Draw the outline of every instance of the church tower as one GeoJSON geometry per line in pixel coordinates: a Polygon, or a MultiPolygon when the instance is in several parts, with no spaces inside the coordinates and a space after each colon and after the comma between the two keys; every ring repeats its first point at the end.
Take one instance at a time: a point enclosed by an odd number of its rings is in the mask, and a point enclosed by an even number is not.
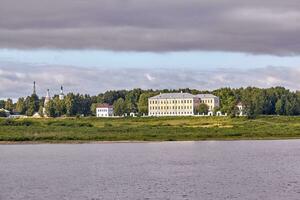
{"type": "Polygon", "coordinates": [[[47,93],[45,98],[43,110],[44,117],[47,117],[46,108],[47,105],[51,99],[49,89],[47,89],[47,93]]]}
{"type": "Polygon", "coordinates": [[[46,107],[46,106],[50,100],[51,99],[49,89],[47,89],[47,92],[44,103],[44,107],[46,107]]]}
{"type": "Polygon", "coordinates": [[[61,91],[59,95],[59,99],[62,100],[64,99],[63,86],[61,86],[61,91]]]}
{"type": "Polygon", "coordinates": [[[33,85],[33,94],[36,95],[36,82],[34,80],[33,85]]]}

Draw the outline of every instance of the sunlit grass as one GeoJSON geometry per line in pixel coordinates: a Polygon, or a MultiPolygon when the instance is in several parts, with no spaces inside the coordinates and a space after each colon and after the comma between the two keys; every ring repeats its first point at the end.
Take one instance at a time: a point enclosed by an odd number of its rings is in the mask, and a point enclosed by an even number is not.
{"type": "Polygon", "coordinates": [[[0,119],[0,141],[50,141],[54,142],[65,141],[122,141],[127,140],[134,141],[170,141],[193,140],[225,140],[248,139],[277,139],[300,138],[300,117],[270,116],[262,116],[252,120],[244,118],[214,117],[174,117],[152,118],[79,118],[51,119],[20,119],[12,120],[0,119]]]}

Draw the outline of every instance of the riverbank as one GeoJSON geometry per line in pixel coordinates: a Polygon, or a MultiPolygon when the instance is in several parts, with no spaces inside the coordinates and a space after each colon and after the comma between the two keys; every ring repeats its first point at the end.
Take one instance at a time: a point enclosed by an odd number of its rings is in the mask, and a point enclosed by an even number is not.
{"type": "Polygon", "coordinates": [[[189,141],[212,140],[237,140],[288,139],[300,139],[300,117],[272,116],[262,116],[252,120],[244,118],[214,117],[174,117],[152,118],[116,118],[112,119],[98,118],[82,118],[78,119],[74,118],[58,119],[18,119],[10,120],[0,119],[0,144],[18,143],[22,144],[31,143],[79,143],[110,142],[117,141],[121,142],[164,141],[189,141]]]}

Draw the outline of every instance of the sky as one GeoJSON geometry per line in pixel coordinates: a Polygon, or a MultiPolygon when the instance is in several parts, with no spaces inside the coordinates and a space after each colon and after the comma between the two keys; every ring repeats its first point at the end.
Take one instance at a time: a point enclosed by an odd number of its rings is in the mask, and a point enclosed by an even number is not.
{"type": "Polygon", "coordinates": [[[283,86],[293,90],[300,90],[300,3],[296,0],[243,0],[142,0],[28,0],[22,4],[17,0],[0,0],[0,99],[28,96],[32,93],[32,83],[36,80],[38,95],[44,96],[48,87],[52,94],[58,93],[62,84],[67,92],[76,92],[94,95],[108,90],[140,88],[145,89],[161,89],[192,88],[202,90],[211,90],[222,87],[245,87],[249,86],[264,87],[283,86]]]}

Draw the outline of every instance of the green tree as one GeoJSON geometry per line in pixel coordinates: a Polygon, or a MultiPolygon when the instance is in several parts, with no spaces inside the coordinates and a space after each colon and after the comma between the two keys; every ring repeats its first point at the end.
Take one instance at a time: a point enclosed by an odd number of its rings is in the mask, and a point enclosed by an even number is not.
{"type": "Polygon", "coordinates": [[[1,117],[4,118],[2,117],[7,117],[7,113],[3,110],[0,110],[0,117],[1,117]]]}
{"type": "Polygon", "coordinates": [[[206,104],[202,103],[200,104],[199,105],[196,110],[196,112],[198,112],[200,114],[208,114],[209,108],[206,104]]]}
{"type": "Polygon", "coordinates": [[[151,94],[149,93],[142,93],[139,98],[138,105],[138,109],[139,113],[144,114],[148,114],[148,100],[151,96],[151,94]]]}
{"type": "Polygon", "coordinates": [[[74,94],[70,93],[66,96],[65,100],[65,104],[67,117],[68,116],[72,116],[76,115],[75,99],[75,98],[74,94]]]}
{"type": "Polygon", "coordinates": [[[27,108],[26,115],[31,116],[36,112],[38,112],[39,108],[39,99],[37,95],[36,94],[32,94],[29,98],[28,96],[26,100],[25,100],[27,108]]]}
{"type": "Polygon", "coordinates": [[[65,106],[64,101],[59,99],[59,96],[55,96],[53,99],[53,102],[55,110],[55,116],[58,117],[59,117],[65,114],[66,113],[66,109],[65,106]]]}
{"type": "Polygon", "coordinates": [[[45,113],[47,117],[56,117],[55,112],[56,112],[55,109],[55,105],[53,101],[54,100],[51,100],[46,104],[45,109],[45,113]]]}
{"type": "Polygon", "coordinates": [[[3,108],[5,108],[5,101],[4,100],[0,100],[0,109],[3,108]]]}
{"type": "Polygon", "coordinates": [[[281,115],[285,114],[284,113],[284,104],[283,99],[279,99],[276,103],[275,107],[276,113],[276,114],[281,115]]]}
{"type": "Polygon", "coordinates": [[[95,116],[96,115],[96,111],[97,103],[93,103],[91,106],[90,111],[91,109],[91,114],[95,116]]]}
{"type": "Polygon", "coordinates": [[[16,105],[16,111],[20,113],[21,114],[25,114],[26,110],[26,106],[24,98],[22,97],[23,98],[19,98],[16,105]]]}
{"type": "Polygon", "coordinates": [[[12,112],[14,108],[14,105],[12,99],[7,99],[7,101],[5,103],[5,109],[11,111],[12,112]]]}
{"type": "Polygon", "coordinates": [[[126,111],[126,106],[125,102],[123,98],[119,98],[114,104],[114,115],[117,116],[122,116],[126,111]]]}
{"type": "Polygon", "coordinates": [[[44,115],[44,108],[45,107],[41,106],[40,105],[38,113],[42,118],[44,115]]]}

